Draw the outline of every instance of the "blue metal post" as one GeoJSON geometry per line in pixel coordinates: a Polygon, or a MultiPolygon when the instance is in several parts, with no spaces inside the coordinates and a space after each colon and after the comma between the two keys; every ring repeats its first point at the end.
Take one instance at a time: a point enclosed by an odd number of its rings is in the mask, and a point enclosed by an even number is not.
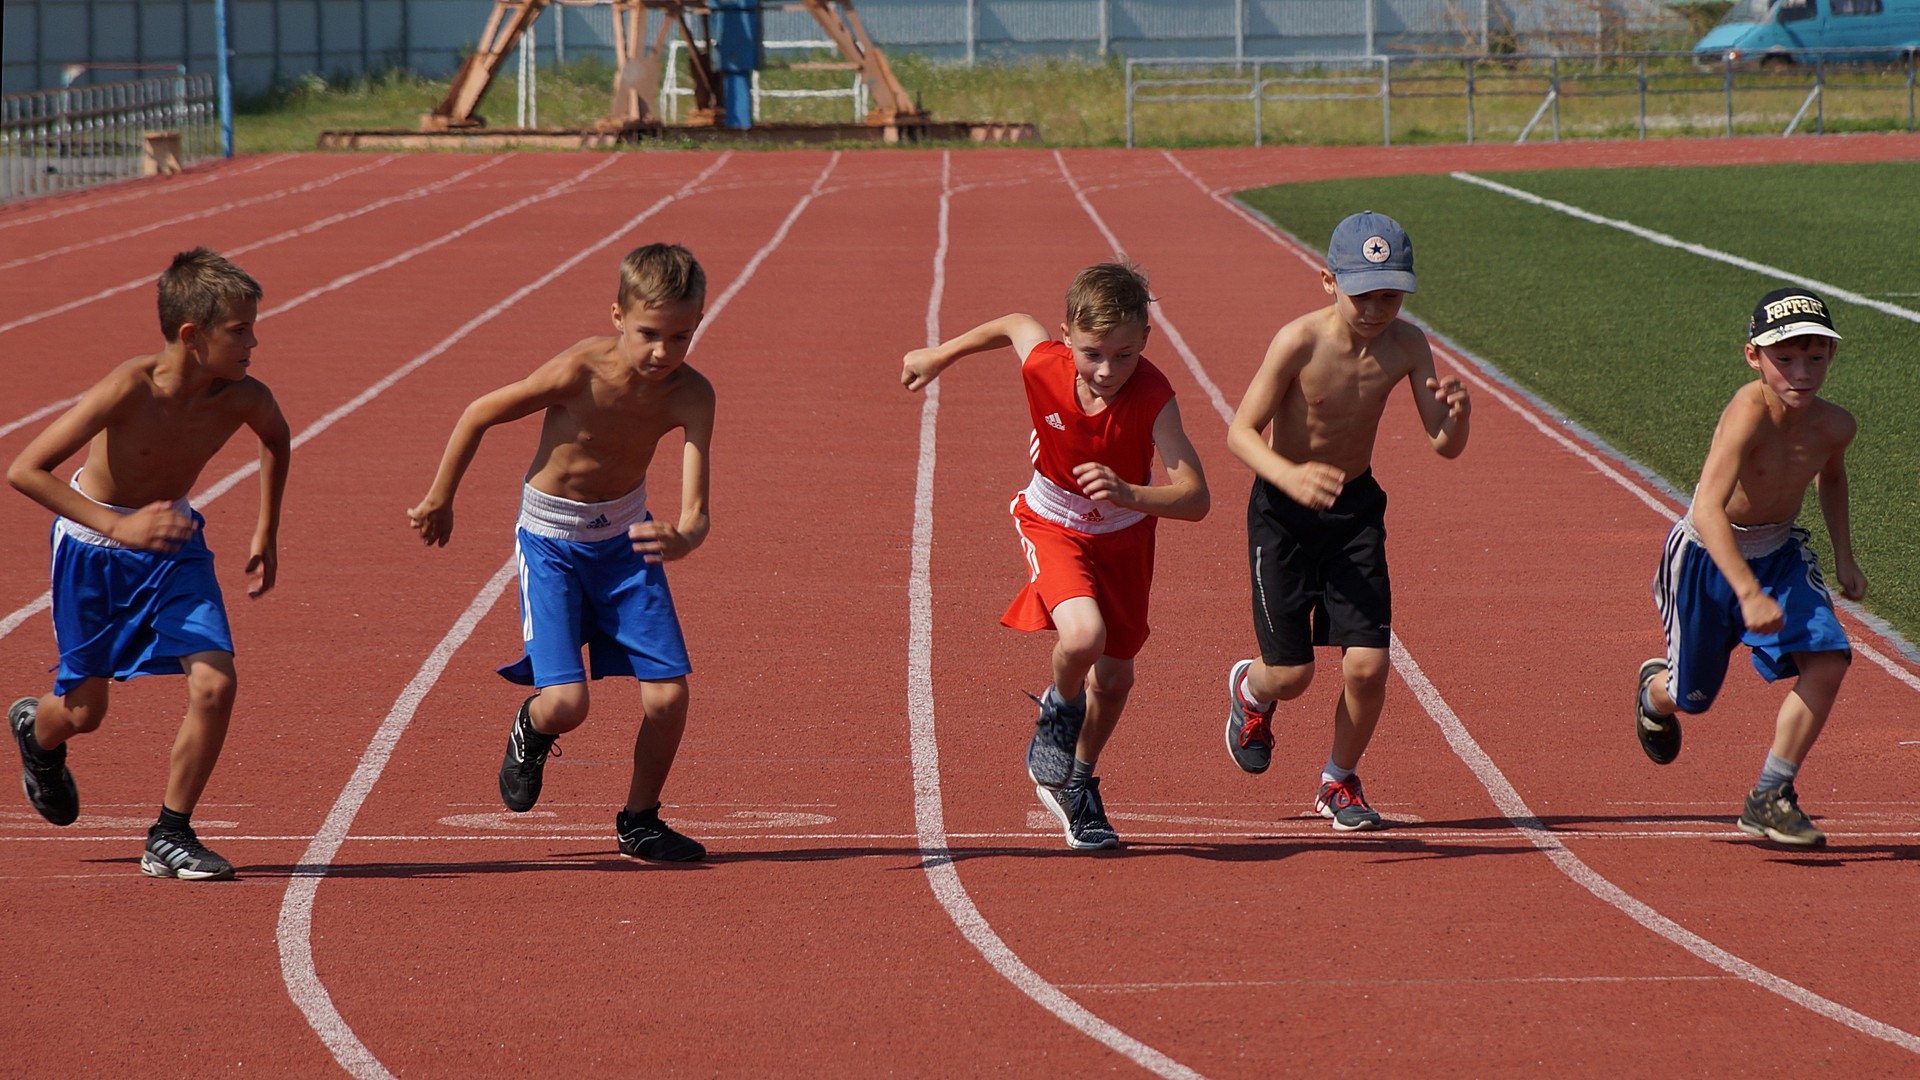
{"type": "Polygon", "coordinates": [[[748,130],[753,124],[752,78],[762,61],[760,0],[712,0],[711,6],[717,25],[717,66],[721,79],[725,127],[748,130]]]}
{"type": "Polygon", "coordinates": [[[234,149],[228,15],[228,0],[215,0],[215,26],[217,65],[217,93],[223,157],[234,157],[234,149]]]}

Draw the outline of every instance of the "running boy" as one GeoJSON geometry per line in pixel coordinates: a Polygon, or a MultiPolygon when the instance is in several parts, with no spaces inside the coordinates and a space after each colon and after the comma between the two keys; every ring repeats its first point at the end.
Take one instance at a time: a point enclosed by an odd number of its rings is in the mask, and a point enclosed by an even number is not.
{"type": "Polygon", "coordinates": [[[513,719],[499,778],[500,795],[510,811],[529,812],[540,796],[544,766],[557,738],[586,721],[589,699],[583,645],[591,659],[593,679],[623,674],[640,680],[643,718],[635,739],[633,772],[625,807],[614,820],[619,851],[627,857],[677,862],[701,859],[706,849],[660,820],[660,796],[686,726],[690,663],[662,564],[689,555],[708,535],[709,453],[716,405],[712,384],[684,360],[704,313],[706,275],[691,253],[678,245],[654,244],[633,250],[623,259],[612,319],[616,335],[590,337],[566,349],[524,378],[471,402],[454,427],[431,490],[407,516],[427,545],[444,545],[452,534],[455,491],[488,429],[544,410],[540,442],[527,471],[516,535],[525,655],[499,672],[510,681],[535,688],[513,719]],[[681,509],[676,523],[657,522],[646,510],[646,474],[660,440],[676,428],[684,431],[681,509]]]}
{"type": "Polygon", "coordinates": [[[1228,446],[1256,473],[1248,513],[1253,615],[1260,656],[1232,664],[1228,681],[1227,749],[1240,769],[1257,775],[1269,767],[1274,741],[1269,725],[1279,702],[1300,697],[1313,680],[1315,645],[1341,648],[1342,690],[1334,710],[1334,735],[1313,807],[1340,831],[1377,829],[1384,822],[1367,802],[1356,770],[1384,706],[1391,627],[1391,593],[1385,547],[1386,496],[1369,469],[1378,427],[1390,393],[1404,380],[1435,452],[1450,459],[1461,455],[1469,436],[1470,400],[1459,378],[1437,378],[1428,339],[1415,325],[1397,318],[1404,298],[1416,289],[1411,241],[1395,220],[1367,210],[1344,219],[1334,230],[1320,282],[1334,303],[1293,320],[1277,332],[1229,427],[1228,446]]]}
{"type": "Polygon", "coordinates": [[[1852,555],[1845,452],[1857,429],[1849,412],[1817,396],[1838,348],[1827,305],[1807,289],[1788,287],[1764,295],[1751,315],[1744,359],[1760,376],[1737,391],[1719,419],[1689,511],[1670,531],[1652,589],[1666,635],[1667,654],[1642,663],[1635,706],[1636,731],[1642,748],[1657,765],[1673,762],[1682,747],[1678,713],[1706,712],[1721,688],[1735,644],[1747,643],[1754,668],[1769,682],[1798,676],[1778,712],[1772,745],[1737,822],[1742,831],[1789,845],[1817,846],[1826,840],[1798,805],[1794,779],[1829,715],[1852,656],[1805,532],[1794,523],[1809,484],[1814,484],[1832,543],[1836,575],[1844,597],[1863,599],[1868,585],[1852,555]]]}
{"type": "Polygon", "coordinates": [[[1145,277],[1129,263],[1090,266],[1077,275],[1067,293],[1062,340],[1051,340],[1043,324],[1027,314],[1008,314],[933,347],[913,350],[904,357],[902,385],[918,392],[962,356],[1011,345],[1018,355],[1033,427],[1029,449],[1035,472],[1009,508],[1029,568],[1029,581],[1002,617],[1002,624],[1024,631],[1057,630],[1050,685],[1038,701],[1037,728],[1026,761],[1040,801],[1061,821],[1070,848],[1097,849],[1116,847],[1120,840],[1107,819],[1092,770],[1119,720],[1134,683],[1134,660],[1149,634],[1148,611],[1157,517],[1199,521],[1208,511],[1210,497],[1199,459],[1184,431],[1170,382],[1141,352],[1149,338],[1151,297],[1145,277]],[[1152,461],[1157,447],[1167,482],[1154,485],[1152,461]]]}
{"type": "Polygon", "coordinates": [[[261,288],[249,275],[205,247],[178,254],[158,280],[158,312],[165,348],[120,364],[30,442],[8,469],[9,483],[57,515],[52,531],[52,616],[60,658],[51,694],[13,701],[7,719],[22,757],[24,789],[33,807],[53,825],[70,825],[80,813],[76,783],[66,765],[68,739],[98,729],[109,710],[109,680],[184,672],[190,699],[173,747],[163,802],[139,864],[152,877],[204,880],[232,878],[234,867],[199,841],[189,821],[221,752],[237,689],[231,633],[200,516],[186,500],[203,467],[243,425],[260,440],[261,504],[246,566],[249,596],[257,598],[273,588],[277,573],[277,534],[290,457],[290,430],[271,392],[248,372],[261,288]],[[86,462],[68,483],[51,471],[85,446],[86,462]]]}

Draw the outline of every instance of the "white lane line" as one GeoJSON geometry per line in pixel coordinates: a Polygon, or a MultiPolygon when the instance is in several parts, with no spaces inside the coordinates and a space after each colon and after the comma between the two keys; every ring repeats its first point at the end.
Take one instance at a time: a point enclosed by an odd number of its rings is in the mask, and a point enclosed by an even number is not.
{"type": "Polygon", "coordinates": [[[322,824],[293,871],[281,905],[276,931],[281,972],[290,997],[341,1067],[356,1078],[389,1078],[393,1076],[361,1041],[336,1008],[315,967],[311,939],[313,908],[318,887],[346,838],[353,821],[391,757],[398,740],[452,658],[514,578],[518,559],[509,558],[459,617],[396,700],[322,824]]]}
{"type": "MultiPolygon", "coordinates": [[[[335,1008],[314,966],[311,942],[312,910],[319,884],[350,831],[352,822],[368,797],[419,705],[453,656],[515,576],[518,559],[508,559],[420,667],[383,722],[299,865],[284,897],[277,935],[284,979],[290,996],[343,1069],[358,1078],[391,1078],[391,1073],[363,1044],[335,1008]]],[[[450,346],[473,329],[515,306],[520,300],[624,236],[668,204],[689,197],[733,156],[729,151],[672,194],[663,197],[602,238],[478,316],[411,365],[416,366],[450,346]]],[[[713,310],[717,310],[785,236],[797,214],[791,214],[713,310]]],[[[836,151],[800,205],[813,201],[840,158],[836,151]]]]}
{"type": "Polygon", "coordinates": [[[1617,886],[1579,859],[1542,823],[1475,740],[1416,663],[1396,633],[1392,640],[1391,656],[1395,668],[1440,729],[1457,756],[1465,762],[1502,812],[1568,878],[1650,931],[1670,941],[1708,963],[1849,1028],[1920,1055],[1920,1037],[1860,1013],[1757,966],[1699,936],[1617,886]]]}
{"type": "Polygon", "coordinates": [[[1882,301],[1851,290],[1702,245],[1680,240],[1672,236],[1622,220],[1607,217],[1555,200],[1543,197],[1466,172],[1452,172],[1450,177],[1535,205],[1586,221],[1620,230],[1663,246],[1676,249],[1781,280],[1794,282],[1816,290],[1827,296],[1863,306],[1912,322],[1920,322],[1920,312],[1882,301]]]}
{"type": "Polygon", "coordinates": [[[253,172],[294,159],[296,155],[284,154],[266,158],[254,163],[226,169],[192,179],[150,183],[135,191],[113,197],[94,199],[42,213],[0,220],[0,231],[146,198],[156,194],[171,193],[212,183],[253,172]]]}
{"type": "Polygon", "coordinates": [[[0,426],[0,438],[5,436],[48,415],[66,408],[78,402],[79,394],[46,405],[24,416],[0,426]]]}
{"type": "MultiPolygon", "coordinates": [[[[1492,797],[1499,810],[1570,879],[1649,930],[1669,940],[1711,964],[1792,1001],[1817,1014],[1874,1037],[1883,1039],[1920,1054],[1920,1037],[1852,1010],[1750,963],[1695,934],[1613,884],[1574,856],[1529,808],[1435,689],[1396,633],[1392,638],[1390,653],[1394,667],[1441,730],[1450,745],[1492,797]]],[[[1296,240],[1268,222],[1260,231],[1313,265],[1311,254],[1296,240]]],[[[1216,201],[1224,201],[1182,166],[1179,170],[1216,201]]],[[[1616,472],[1611,477],[1632,491],[1635,487],[1616,472]]],[[[1503,401],[1526,416],[1509,397],[1503,401]]]]}
{"type": "Polygon", "coordinates": [[[127,230],[114,234],[96,237],[0,263],[0,272],[50,260],[56,257],[126,240],[167,227],[226,214],[243,208],[321,189],[345,179],[381,168],[398,159],[398,155],[388,155],[366,164],[344,170],[295,186],[237,200],[127,230]]]}
{"type": "MultiPolygon", "coordinates": [[[[355,397],[323,416],[292,438],[292,447],[297,449],[390,388],[395,383],[434,358],[522,298],[619,237],[615,232],[468,322],[433,347],[372,384],[355,397]]],[[[558,195],[613,164],[618,159],[609,155],[606,160],[542,191],[501,208],[443,236],[364,269],[351,273],[260,314],[260,318],[283,313],[308,301],[414,257],[504,215],[558,195]]],[[[203,508],[259,470],[257,458],[238,468],[189,499],[196,508],[203,508]]],[[[50,589],[0,620],[0,640],[31,617],[50,607],[50,589]]],[[[624,226],[629,229],[664,206],[684,196],[728,159],[725,155],[677,193],[663,197],[624,226]]]]}
{"type": "MultiPolygon", "coordinates": [[[[934,895],[961,933],[1004,979],[1068,1025],[1114,1050],[1139,1066],[1164,1077],[1197,1077],[1201,1075],[1103,1020],[1038,974],[1007,946],[972,901],[958,875],[944,822],[932,681],[932,616],[931,559],[939,384],[937,380],[923,391],[916,478],[911,570],[908,585],[910,623],[907,650],[907,701],[913,768],[915,821],[923,869],[934,895]]],[[[927,345],[940,343],[940,307],[945,285],[945,261],[949,248],[952,192],[951,151],[942,153],[938,232],[926,318],[927,345]]]]}

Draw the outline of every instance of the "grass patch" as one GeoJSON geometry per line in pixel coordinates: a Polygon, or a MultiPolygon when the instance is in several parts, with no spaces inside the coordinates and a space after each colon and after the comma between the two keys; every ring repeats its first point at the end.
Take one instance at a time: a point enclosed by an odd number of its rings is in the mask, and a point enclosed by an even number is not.
{"type": "MultiPolygon", "coordinates": [[[[1780,281],[1525,203],[1447,177],[1429,176],[1289,185],[1243,193],[1244,200],[1317,250],[1344,215],[1366,207],[1390,214],[1406,225],[1418,248],[1422,288],[1407,308],[1680,489],[1693,490],[1720,412],[1735,389],[1752,377],[1741,355],[1747,316],[1758,297],[1780,281]]],[[[1500,182],[1910,309],[1916,308],[1911,245],[1896,238],[1920,236],[1920,164],[1585,170],[1500,174],[1500,182]]],[[[1920,400],[1920,331],[1908,320],[1828,295],[1844,340],[1822,395],[1854,412],[1861,430],[1848,455],[1854,552],[1871,585],[1867,605],[1913,642],[1920,637],[1920,538],[1920,443],[1914,439],[1913,403],[1920,400]]],[[[1831,573],[1830,549],[1816,500],[1801,511],[1831,573]]],[[[1644,555],[1649,573],[1658,555],[1658,537],[1651,537],[1644,555]]]]}

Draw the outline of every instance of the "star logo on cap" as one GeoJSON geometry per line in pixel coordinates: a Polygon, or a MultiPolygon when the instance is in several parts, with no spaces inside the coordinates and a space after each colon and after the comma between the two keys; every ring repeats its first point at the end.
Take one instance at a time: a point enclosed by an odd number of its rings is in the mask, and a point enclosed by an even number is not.
{"type": "Polygon", "coordinates": [[[1377,235],[1369,238],[1362,246],[1363,256],[1368,262],[1377,264],[1387,261],[1391,254],[1391,248],[1383,238],[1377,235]]]}

